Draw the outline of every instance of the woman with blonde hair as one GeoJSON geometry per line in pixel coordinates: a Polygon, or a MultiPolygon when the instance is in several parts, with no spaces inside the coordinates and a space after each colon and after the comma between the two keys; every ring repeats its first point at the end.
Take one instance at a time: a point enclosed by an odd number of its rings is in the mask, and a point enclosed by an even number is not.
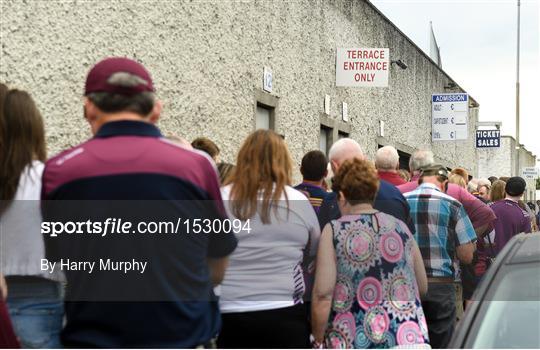
{"type": "Polygon", "coordinates": [[[230,258],[230,262],[221,286],[220,306],[223,324],[218,340],[218,348],[251,348],[255,347],[286,348],[309,348],[309,331],[307,321],[307,312],[302,301],[304,290],[303,272],[301,266],[305,254],[312,256],[316,254],[320,233],[318,220],[307,197],[290,186],[292,181],[292,161],[284,141],[279,135],[270,130],[257,130],[245,140],[238,154],[235,168],[222,189],[222,195],[229,218],[241,221],[243,229],[237,233],[238,246],[230,258]]]}
{"type": "Polygon", "coordinates": [[[457,185],[465,189],[466,189],[467,185],[466,181],[465,180],[462,175],[456,174],[451,174],[448,180],[449,183],[452,183],[457,185]]]}
{"type": "Polygon", "coordinates": [[[324,228],[318,250],[315,282],[312,304],[312,316],[313,348],[388,348],[403,346],[418,346],[429,342],[427,324],[419,297],[427,292],[427,278],[420,250],[406,224],[398,219],[373,208],[373,203],[379,187],[377,172],[373,164],[366,160],[350,159],[342,164],[334,178],[333,188],[338,194],[338,204],[343,217],[330,222],[324,228]]]}
{"type": "Polygon", "coordinates": [[[469,176],[468,171],[461,167],[456,167],[458,168],[454,168],[451,172],[451,174],[453,174],[461,176],[464,180],[466,184],[466,186],[469,181],[469,176]]]}
{"type": "Polygon", "coordinates": [[[399,169],[398,171],[398,175],[404,180],[407,182],[409,182],[411,179],[411,175],[409,171],[405,169],[399,169]]]}

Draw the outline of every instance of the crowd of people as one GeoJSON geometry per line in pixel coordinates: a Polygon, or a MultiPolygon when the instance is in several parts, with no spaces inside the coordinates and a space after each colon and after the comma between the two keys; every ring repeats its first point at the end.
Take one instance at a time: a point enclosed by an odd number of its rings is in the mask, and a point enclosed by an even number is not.
{"type": "MultiPolygon", "coordinates": [[[[283,137],[270,130],[256,130],[243,141],[234,164],[220,162],[220,148],[204,136],[190,142],[176,135],[164,136],[156,126],[161,110],[149,72],[138,62],[124,58],[108,58],[97,63],[89,72],[85,83],[84,114],[94,137],[47,160],[44,121],[29,93],[0,84],[0,213],[1,231],[0,302],[0,347],[49,348],[65,347],[240,348],[386,348],[409,345],[443,348],[448,345],[461,310],[470,304],[475,289],[497,254],[514,235],[539,230],[540,204],[521,201],[527,183],[520,177],[472,179],[464,168],[449,169],[435,162],[432,151],[420,149],[411,154],[408,170],[399,169],[399,154],[393,146],[381,147],[370,161],[357,141],[346,137],[332,144],[327,156],[317,149],[304,154],[299,170],[304,180],[293,187],[294,165],[283,137]],[[248,230],[175,236],[162,244],[155,243],[115,245],[113,240],[90,241],[72,239],[63,244],[40,233],[40,222],[56,218],[44,203],[82,200],[177,201],[170,214],[237,220],[248,230]],[[125,288],[160,291],[161,300],[76,300],[80,290],[99,292],[111,286],[83,271],[43,271],[41,260],[60,260],[65,254],[96,257],[117,250],[127,254],[144,251],[151,259],[147,277],[131,278],[125,288]],[[199,201],[212,202],[212,215],[207,206],[197,205],[199,201]]],[[[85,216],[102,209],[84,205],[85,216]]]]}

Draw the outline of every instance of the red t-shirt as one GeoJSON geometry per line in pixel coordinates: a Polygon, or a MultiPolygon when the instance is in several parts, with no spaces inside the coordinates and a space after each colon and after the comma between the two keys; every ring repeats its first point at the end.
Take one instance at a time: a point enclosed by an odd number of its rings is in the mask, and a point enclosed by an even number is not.
{"type": "Polygon", "coordinates": [[[384,180],[396,186],[402,185],[406,183],[406,181],[400,177],[397,173],[393,172],[378,170],[378,175],[381,180],[384,180]]]}

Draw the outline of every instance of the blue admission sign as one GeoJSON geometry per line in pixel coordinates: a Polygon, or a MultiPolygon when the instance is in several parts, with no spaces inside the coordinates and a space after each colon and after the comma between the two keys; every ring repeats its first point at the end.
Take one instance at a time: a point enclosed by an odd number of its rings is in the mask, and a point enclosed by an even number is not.
{"type": "Polygon", "coordinates": [[[500,147],[500,130],[476,130],[476,148],[493,148],[500,147]]]}
{"type": "Polygon", "coordinates": [[[466,102],[468,99],[468,94],[462,93],[459,93],[455,94],[433,94],[432,97],[432,102],[466,102]]]}

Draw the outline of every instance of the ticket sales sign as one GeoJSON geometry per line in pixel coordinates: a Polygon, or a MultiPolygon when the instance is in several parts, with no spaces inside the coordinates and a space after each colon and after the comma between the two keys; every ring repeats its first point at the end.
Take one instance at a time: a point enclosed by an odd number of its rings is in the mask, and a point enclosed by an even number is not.
{"type": "Polygon", "coordinates": [[[336,59],[336,86],[341,87],[387,87],[389,74],[389,48],[337,48],[336,59]]]}
{"type": "Polygon", "coordinates": [[[443,141],[466,140],[468,136],[468,94],[464,93],[432,94],[432,141],[443,141]]]}
{"type": "Polygon", "coordinates": [[[500,147],[500,130],[476,130],[476,148],[493,148],[500,147]]]}

